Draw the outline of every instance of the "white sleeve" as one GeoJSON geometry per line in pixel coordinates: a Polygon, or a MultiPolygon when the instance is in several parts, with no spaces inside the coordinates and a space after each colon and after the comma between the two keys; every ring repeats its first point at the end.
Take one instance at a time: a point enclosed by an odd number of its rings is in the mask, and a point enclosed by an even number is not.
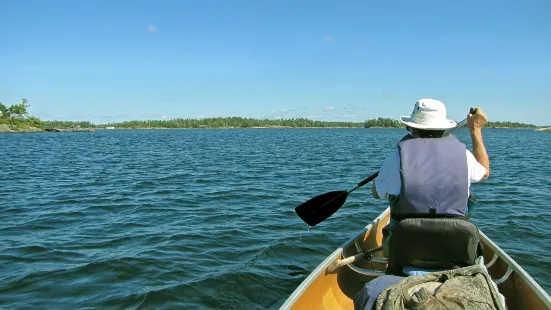
{"type": "Polygon", "coordinates": [[[379,197],[384,199],[388,198],[388,194],[399,195],[401,187],[400,168],[400,160],[398,148],[387,156],[382,165],[378,175],[375,181],[376,190],[379,197]]]}
{"type": "Polygon", "coordinates": [[[486,169],[483,165],[478,162],[472,153],[468,150],[466,151],[467,157],[468,171],[470,183],[476,183],[481,181],[486,173],[486,169]]]}

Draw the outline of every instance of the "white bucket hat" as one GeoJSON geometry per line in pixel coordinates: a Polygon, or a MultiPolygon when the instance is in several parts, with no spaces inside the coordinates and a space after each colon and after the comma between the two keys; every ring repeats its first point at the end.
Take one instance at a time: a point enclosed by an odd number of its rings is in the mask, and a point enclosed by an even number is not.
{"type": "Polygon", "coordinates": [[[456,122],[447,118],[445,105],[440,101],[432,99],[421,99],[415,103],[414,109],[410,117],[406,116],[401,116],[400,118],[401,122],[410,127],[429,130],[445,130],[456,126],[456,122]]]}

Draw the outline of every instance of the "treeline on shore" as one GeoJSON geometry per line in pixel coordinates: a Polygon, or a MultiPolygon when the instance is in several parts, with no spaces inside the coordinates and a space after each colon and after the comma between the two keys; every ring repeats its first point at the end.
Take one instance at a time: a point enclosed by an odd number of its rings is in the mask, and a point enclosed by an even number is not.
{"type": "MultiPolygon", "coordinates": [[[[405,126],[399,120],[382,117],[359,122],[318,121],[305,118],[279,119],[259,119],[239,117],[221,117],[194,119],[184,118],[179,118],[168,120],[137,120],[103,124],[96,124],[86,121],[42,121],[36,117],[28,115],[27,108],[29,105],[27,100],[23,98],[22,103],[10,106],[9,108],[0,103],[0,125],[6,125],[12,128],[33,128],[45,130],[50,129],[86,129],[111,127],[129,129],[152,128],[244,128],[267,127],[312,128],[336,127],[345,128],[404,128],[405,126]]],[[[536,128],[536,125],[513,122],[501,122],[489,122],[487,128],[536,128]]]]}
{"type": "Polygon", "coordinates": [[[528,124],[516,122],[500,121],[496,121],[494,122],[490,122],[485,126],[488,128],[537,128],[538,126],[532,124],[528,124]]]}
{"type": "MultiPolygon", "coordinates": [[[[58,128],[62,129],[79,128],[97,128],[110,127],[130,129],[149,128],[240,128],[273,127],[308,128],[339,127],[342,128],[405,128],[404,124],[397,120],[386,118],[371,119],[363,122],[341,122],[319,121],[303,118],[281,119],[260,119],[236,117],[215,117],[217,118],[187,119],[180,118],[168,120],[137,120],[114,123],[101,124],[97,125],[86,121],[70,122],[72,121],[42,121],[44,128],[58,128]]],[[[498,122],[488,122],[486,128],[538,128],[535,125],[516,122],[498,122]]]]}
{"type": "MultiPolygon", "coordinates": [[[[364,122],[364,128],[375,128],[379,127],[386,128],[403,128],[406,126],[398,120],[387,118],[380,118],[368,120],[364,122]]],[[[532,124],[528,124],[516,122],[502,121],[497,121],[493,122],[490,122],[484,127],[489,128],[537,128],[537,126],[532,124]]]]}
{"type": "MultiPolygon", "coordinates": [[[[168,120],[137,120],[103,124],[101,125],[94,125],[87,122],[78,122],[77,126],[81,128],[85,126],[100,127],[105,127],[126,128],[130,129],[135,128],[243,128],[266,127],[334,127],[359,128],[363,127],[363,123],[355,122],[335,122],[317,121],[304,118],[284,119],[260,119],[237,117],[216,117],[214,118],[190,119],[179,118],[168,120]]],[[[45,125],[58,128],[69,128],[71,122],[45,121],[45,125]]]]}

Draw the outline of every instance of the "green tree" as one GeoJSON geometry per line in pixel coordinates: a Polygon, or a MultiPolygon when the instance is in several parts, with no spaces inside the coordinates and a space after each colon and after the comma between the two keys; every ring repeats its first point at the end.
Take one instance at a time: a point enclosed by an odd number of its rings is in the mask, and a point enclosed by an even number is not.
{"type": "Polygon", "coordinates": [[[0,105],[0,118],[6,119],[10,117],[9,109],[4,105],[1,102],[0,105]]]}
{"type": "Polygon", "coordinates": [[[41,121],[39,118],[33,116],[29,116],[26,120],[28,124],[34,127],[40,127],[42,126],[41,121]]]}
{"type": "Polygon", "coordinates": [[[22,103],[13,105],[8,108],[8,113],[9,113],[11,117],[20,119],[23,118],[28,115],[27,108],[27,107],[31,106],[29,105],[27,100],[23,98],[22,103]]]}

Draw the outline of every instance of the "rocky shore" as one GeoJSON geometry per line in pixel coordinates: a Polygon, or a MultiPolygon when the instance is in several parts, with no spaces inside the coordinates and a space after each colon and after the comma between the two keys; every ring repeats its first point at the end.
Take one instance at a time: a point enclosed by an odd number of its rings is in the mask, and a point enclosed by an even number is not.
{"type": "Polygon", "coordinates": [[[35,127],[29,127],[21,128],[16,126],[3,124],[0,124],[0,133],[9,133],[28,132],[40,132],[44,131],[43,129],[35,127]]]}
{"type": "Polygon", "coordinates": [[[0,133],[14,133],[37,132],[86,132],[95,131],[95,129],[88,128],[84,129],[48,129],[50,128],[45,129],[36,127],[28,126],[23,127],[12,125],[0,124],[0,133]]]}

